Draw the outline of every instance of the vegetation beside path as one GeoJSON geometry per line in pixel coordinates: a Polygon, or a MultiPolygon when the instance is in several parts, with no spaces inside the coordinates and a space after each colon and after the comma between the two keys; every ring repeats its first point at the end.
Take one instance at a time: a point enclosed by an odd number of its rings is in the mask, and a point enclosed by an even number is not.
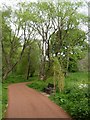
{"type": "MultiPolygon", "coordinates": [[[[64,109],[65,110],[74,118],[78,120],[85,119],[83,120],[87,120],[88,118],[89,113],[88,98],[89,96],[87,84],[88,84],[88,73],[86,72],[78,72],[74,73],[70,73],[65,79],[65,84],[66,82],[65,86],[66,84],[64,91],[60,93],[58,89],[58,87],[55,94],[50,95],[50,97],[49,98],[64,109]]],[[[42,92],[44,88],[49,84],[47,83],[53,83],[52,77],[50,77],[45,81],[43,81],[39,80],[37,76],[36,77],[32,77],[28,80],[24,79],[23,77],[19,75],[17,77],[14,73],[12,76],[11,74],[3,84],[3,97],[2,95],[3,99],[2,103],[3,111],[3,117],[5,113],[4,112],[6,108],[7,100],[8,102],[7,91],[8,85],[13,84],[11,83],[16,83],[32,81],[32,84],[31,84],[26,85],[37,90],[40,92],[42,92]]]]}
{"type": "MultiPolygon", "coordinates": [[[[58,87],[55,94],[50,95],[50,97],[48,97],[58,105],[62,107],[65,110],[74,118],[77,120],[83,120],[81,119],[87,120],[89,119],[88,114],[89,116],[89,111],[88,100],[89,96],[88,89],[88,73],[84,72],[78,72],[74,73],[70,73],[69,76],[65,78],[65,82],[66,84],[65,88],[63,92],[59,92],[58,87]]],[[[34,83],[27,85],[30,87],[35,89],[39,91],[43,91],[44,87],[48,85],[48,83],[53,83],[52,78],[50,78],[45,81],[47,82],[42,81],[38,81],[40,80],[33,82],[34,83]]]]}

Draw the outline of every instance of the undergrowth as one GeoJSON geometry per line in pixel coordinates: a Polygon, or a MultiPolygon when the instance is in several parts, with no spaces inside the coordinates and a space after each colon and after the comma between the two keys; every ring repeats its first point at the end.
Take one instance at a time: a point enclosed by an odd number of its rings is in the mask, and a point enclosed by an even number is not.
{"type": "MultiPolygon", "coordinates": [[[[64,91],[60,93],[58,87],[55,94],[50,95],[50,97],[48,97],[58,105],[60,106],[72,116],[72,118],[76,119],[77,120],[88,120],[89,118],[89,108],[88,101],[89,97],[88,86],[89,83],[88,78],[88,73],[84,72],[78,72],[74,73],[71,73],[65,78],[65,82],[64,91]]],[[[27,85],[30,87],[38,90],[39,91],[43,91],[43,88],[49,84],[47,83],[53,83],[53,78],[51,77],[49,78],[45,81],[38,81],[40,80],[33,82],[34,83],[27,85]]]]}

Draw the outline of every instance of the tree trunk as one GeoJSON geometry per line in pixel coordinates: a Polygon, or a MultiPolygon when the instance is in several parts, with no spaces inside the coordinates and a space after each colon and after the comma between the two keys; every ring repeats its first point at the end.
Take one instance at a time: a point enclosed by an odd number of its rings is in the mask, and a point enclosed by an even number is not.
{"type": "Polygon", "coordinates": [[[50,50],[49,46],[50,48],[49,43],[49,39],[48,41],[48,47],[47,51],[48,61],[48,71],[50,67],[50,50]]]}
{"type": "Polygon", "coordinates": [[[27,81],[29,79],[30,69],[30,52],[31,46],[30,46],[28,54],[28,66],[27,77],[27,81]]]}
{"type": "Polygon", "coordinates": [[[54,76],[53,80],[54,88],[54,94],[56,91],[56,80],[55,75],[56,77],[55,71],[55,67],[54,70],[54,76]]]}
{"type": "Polygon", "coordinates": [[[41,67],[40,72],[40,78],[41,80],[45,80],[45,58],[44,51],[45,53],[44,48],[44,39],[42,45],[41,60],[41,65],[40,69],[41,67]]]}
{"type": "Polygon", "coordinates": [[[69,61],[69,51],[70,51],[68,47],[67,51],[67,55],[66,64],[66,68],[65,75],[66,77],[68,73],[69,61]]]}
{"type": "Polygon", "coordinates": [[[10,72],[13,70],[22,58],[22,56],[26,47],[26,43],[24,43],[23,48],[20,55],[19,60],[18,59],[14,65],[12,65],[12,67],[7,70],[4,75],[2,80],[5,80],[10,72]]]}

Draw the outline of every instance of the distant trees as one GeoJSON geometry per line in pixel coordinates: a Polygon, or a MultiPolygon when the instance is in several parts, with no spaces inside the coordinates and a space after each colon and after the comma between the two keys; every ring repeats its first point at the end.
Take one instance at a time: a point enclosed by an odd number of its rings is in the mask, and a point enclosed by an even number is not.
{"type": "Polygon", "coordinates": [[[26,48],[22,57],[22,59],[17,66],[17,70],[16,68],[17,72],[17,74],[23,75],[27,80],[28,78],[34,76],[36,73],[36,76],[39,72],[40,62],[40,52],[37,41],[33,41],[32,39],[32,43],[28,43],[27,47],[26,48]]]}
{"type": "MultiPolygon", "coordinates": [[[[88,45],[86,41],[86,34],[80,27],[81,23],[86,25],[87,21],[87,16],[86,16],[82,14],[77,10],[84,4],[81,2],[75,2],[75,3],[68,1],[60,1],[56,2],[43,2],[31,3],[33,2],[28,3],[24,2],[17,4],[18,8],[17,8],[13,10],[11,8],[7,8],[7,9],[2,11],[3,13],[2,19],[3,23],[2,25],[3,27],[2,31],[3,31],[2,47],[3,49],[3,79],[6,79],[7,76],[11,71],[16,70],[16,73],[21,74],[23,73],[27,79],[35,73],[39,75],[41,80],[45,80],[47,76],[48,73],[52,71],[52,60],[55,56],[58,62],[59,71],[58,75],[60,79],[64,78],[63,73],[63,72],[67,74],[68,72],[77,71],[77,61],[83,57],[82,54],[84,50],[86,50],[88,45]],[[61,78],[61,73],[63,77],[61,78]],[[13,25],[13,30],[12,28],[13,25]]],[[[63,84],[61,82],[59,85],[63,84]]]]}
{"type": "Polygon", "coordinates": [[[84,55],[84,58],[83,58],[79,60],[78,59],[77,67],[78,65],[78,70],[81,71],[89,71],[90,70],[89,65],[89,60],[88,56],[89,58],[88,53],[87,51],[84,55]]]}
{"type": "Polygon", "coordinates": [[[10,13],[11,11],[9,10],[7,10],[3,12],[2,15],[2,58],[3,66],[2,64],[3,79],[7,79],[6,78],[8,74],[10,72],[8,71],[13,72],[13,65],[15,64],[19,54],[19,49],[21,45],[19,40],[17,36],[13,33],[10,27],[7,23],[7,19],[9,18],[11,13],[10,13]]]}

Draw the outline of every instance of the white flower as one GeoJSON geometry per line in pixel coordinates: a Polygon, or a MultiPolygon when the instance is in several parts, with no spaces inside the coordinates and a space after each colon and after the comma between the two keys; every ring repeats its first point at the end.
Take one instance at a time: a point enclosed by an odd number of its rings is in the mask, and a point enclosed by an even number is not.
{"type": "Polygon", "coordinates": [[[83,89],[81,88],[88,87],[88,85],[86,84],[81,84],[80,83],[79,88],[83,89]]]}

